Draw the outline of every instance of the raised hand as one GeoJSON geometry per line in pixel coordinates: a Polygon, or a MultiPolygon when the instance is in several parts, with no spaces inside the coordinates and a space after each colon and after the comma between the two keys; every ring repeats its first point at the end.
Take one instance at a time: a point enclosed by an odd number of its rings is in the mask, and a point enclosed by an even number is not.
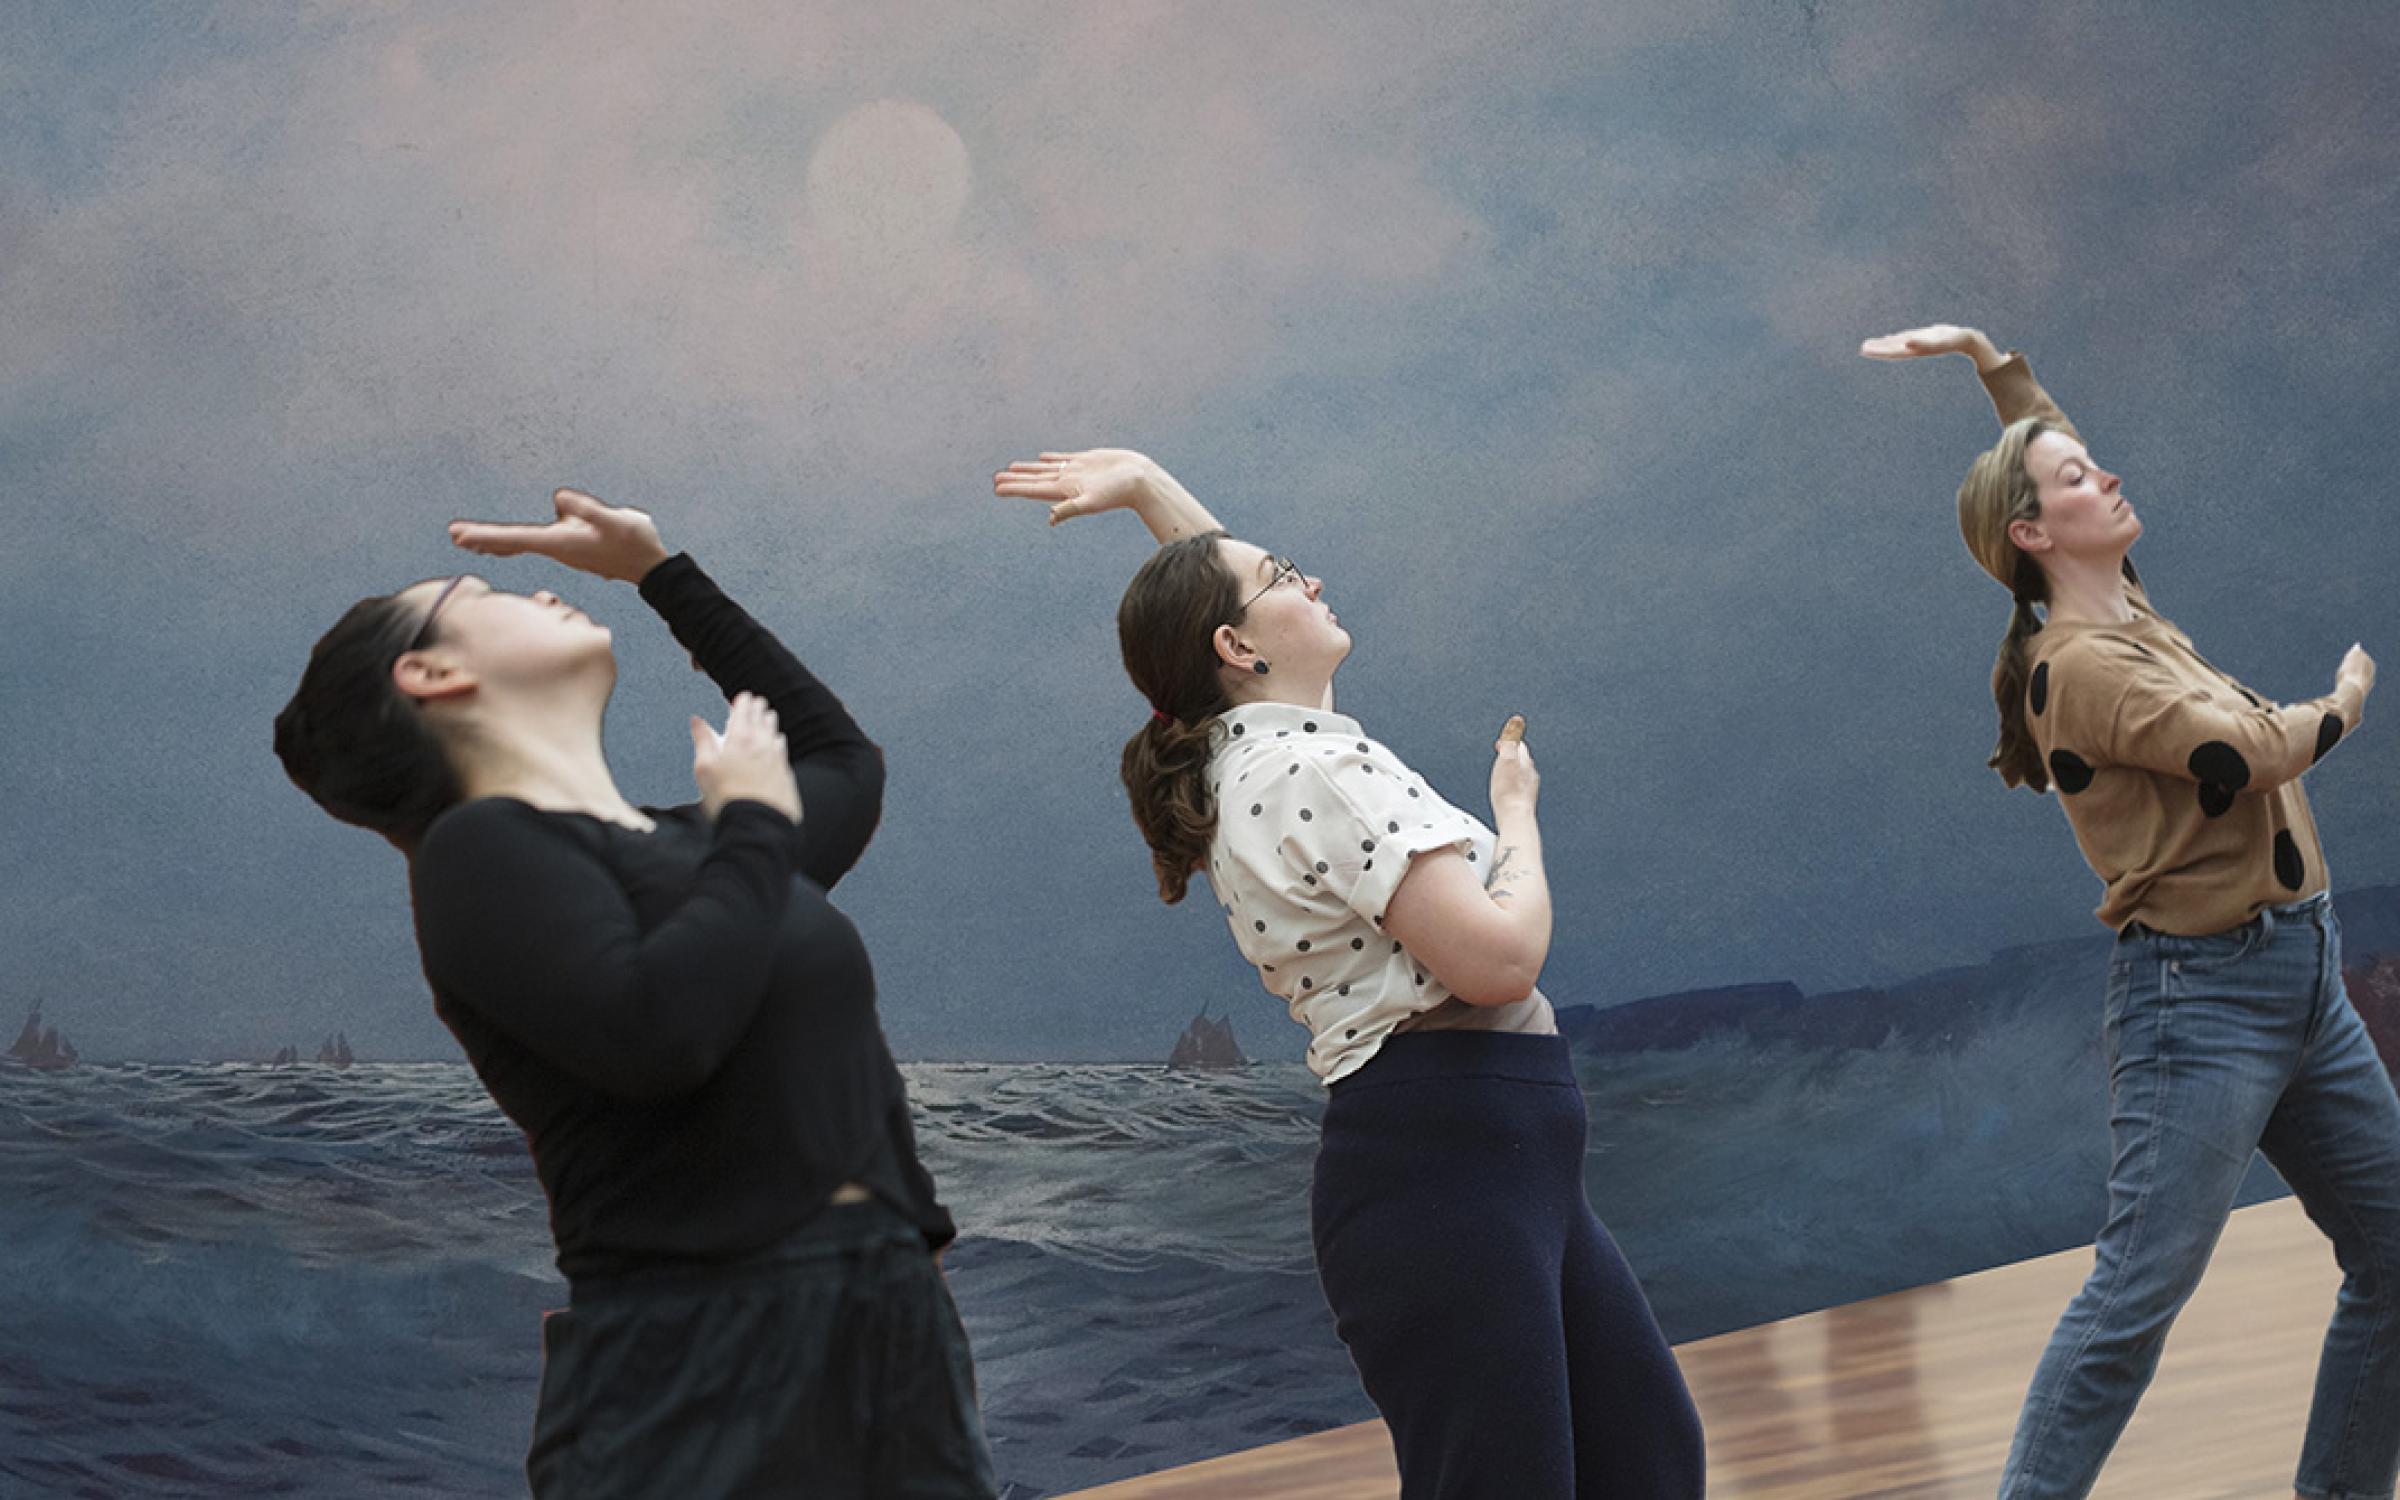
{"type": "Polygon", "coordinates": [[[1886,360],[1897,360],[1945,354],[1961,354],[1972,358],[1980,368],[1987,369],[2002,362],[2003,357],[1993,343],[1979,330],[1951,324],[1933,324],[1864,340],[1859,349],[1861,356],[1886,360]]]}
{"type": "Polygon", "coordinates": [[[667,555],[651,517],[639,509],[611,506],[580,490],[561,488],[553,494],[556,519],[546,523],[528,524],[457,520],[450,524],[449,537],[459,547],[488,556],[540,555],[598,577],[636,583],[667,555]]]}
{"type": "Polygon", "coordinates": [[[1503,726],[1495,743],[1495,759],[1490,782],[1490,801],[1497,819],[1513,808],[1532,813],[1538,796],[1539,776],[1523,737],[1524,721],[1522,715],[1512,715],[1503,726]]]}
{"type": "Polygon", "coordinates": [[[1038,459],[1016,461],[994,476],[994,495],[1029,498],[1049,504],[1049,524],[1054,526],[1074,517],[1135,506],[1150,494],[1163,473],[1147,456],[1129,449],[1105,448],[1070,452],[1043,452],[1038,459]]]}
{"type": "Polygon", "coordinates": [[[802,808],[785,741],[777,725],[777,716],[762,697],[743,691],[732,700],[725,729],[721,734],[696,715],[689,720],[694,747],[694,774],[705,812],[713,822],[727,802],[744,799],[759,801],[777,809],[797,823],[802,819],[802,808]]]}
{"type": "Polygon", "coordinates": [[[2364,649],[2362,645],[2354,644],[2345,654],[2337,672],[2337,680],[2353,679],[2359,682],[2362,696],[2372,691],[2376,678],[2376,662],[2364,649]]]}

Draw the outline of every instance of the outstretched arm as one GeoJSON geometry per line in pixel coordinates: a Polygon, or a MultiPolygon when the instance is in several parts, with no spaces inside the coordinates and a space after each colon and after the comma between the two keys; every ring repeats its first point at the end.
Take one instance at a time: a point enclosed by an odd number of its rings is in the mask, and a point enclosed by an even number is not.
{"type": "Polygon", "coordinates": [[[1077,452],[1043,452],[1037,459],[1016,461],[994,476],[994,495],[1034,499],[1049,504],[1051,526],[1076,517],[1116,509],[1134,510],[1160,544],[1223,529],[1205,507],[1167,471],[1144,455],[1128,449],[1094,449],[1077,452]]]}
{"type": "Polygon", "coordinates": [[[2003,353],[1982,331],[1957,325],[1935,324],[1864,340],[1859,353],[1870,358],[1897,360],[1956,353],[1972,359],[2003,426],[2028,417],[2040,417],[2082,440],[2073,423],[2034,378],[2022,354],[2003,353]]]}

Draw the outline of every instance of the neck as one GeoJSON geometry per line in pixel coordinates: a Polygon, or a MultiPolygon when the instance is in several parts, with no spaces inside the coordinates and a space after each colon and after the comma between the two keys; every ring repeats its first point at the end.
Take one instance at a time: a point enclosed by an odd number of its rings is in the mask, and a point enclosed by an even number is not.
{"type": "Polygon", "coordinates": [[[1278,681],[1279,673],[1265,677],[1253,676],[1230,687],[1227,696],[1234,705],[1265,702],[1282,703],[1329,712],[1334,712],[1333,685],[1330,676],[1311,680],[1297,675],[1278,681]]]}
{"type": "Polygon", "coordinates": [[[2094,560],[2061,559],[2046,567],[2050,595],[2048,615],[2051,620],[2101,624],[2125,624],[2137,617],[2128,599],[2121,554],[2104,561],[2094,560]]]}
{"type": "Polygon", "coordinates": [[[580,812],[609,821],[647,824],[648,820],[621,794],[605,761],[598,717],[561,713],[491,717],[462,724],[452,746],[466,797],[508,796],[546,810],[580,812]]]}

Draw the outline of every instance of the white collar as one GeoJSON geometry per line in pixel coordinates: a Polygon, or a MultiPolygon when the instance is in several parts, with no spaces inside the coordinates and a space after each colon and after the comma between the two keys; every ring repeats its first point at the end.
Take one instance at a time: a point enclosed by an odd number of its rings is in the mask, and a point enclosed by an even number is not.
{"type": "Polygon", "coordinates": [[[1273,731],[1334,734],[1355,738],[1364,737],[1357,720],[1328,710],[1275,701],[1257,701],[1236,705],[1216,717],[1241,738],[1273,731]]]}

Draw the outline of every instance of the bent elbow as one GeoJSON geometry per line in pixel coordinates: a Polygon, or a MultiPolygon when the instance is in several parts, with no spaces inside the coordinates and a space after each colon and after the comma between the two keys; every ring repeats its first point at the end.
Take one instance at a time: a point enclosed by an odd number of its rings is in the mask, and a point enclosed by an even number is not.
{"type": "Polygon", "coordinates": [[[1518,962],[1505,962],[1493,965],[1470,977],[1467,985],[1450,987],[1452,994],[1466,1003],[1482,1008],[1496,1008],[1520,1003],[1534,994],[1539,965],[1518,962]]]}

